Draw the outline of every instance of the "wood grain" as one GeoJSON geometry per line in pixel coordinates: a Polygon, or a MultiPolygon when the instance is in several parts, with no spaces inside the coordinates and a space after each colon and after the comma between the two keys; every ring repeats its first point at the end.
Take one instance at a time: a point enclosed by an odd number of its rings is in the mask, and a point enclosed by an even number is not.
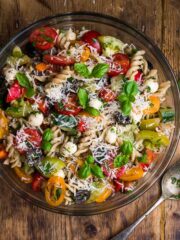
{"type": "MultiPolygon", "coordinates": [[[[136,0],[130,0],[126,1],[120,0],[95,0],[97,1],[89,0],[30,0],[0,0],[0,47],[18,31],[29,24],[43,17],[54,14],[72,11],[92,11],[105,13],[119,18],[131,24],[149,36],[162,49],[176,73],[177,77],[180,72],[180,64],[179,60],[180,52],[180,47],[179,43],[180,37],[179,20],[180,4],[178,0],[156,0],[152,1],[136,0]]],[[[51,213],[31,205],[18,197],[3,184],[0,187],[1,194],[0,195],[0,239],[3,240],[42,240],[53,240],[57,239],[64,240],[83,240],[87,239],[100,240],[106,240],[113,236],[133,222],[139,216],[161,195],[158,181],[151,189],[137,200],[127,206],[112,212],[96,216],[86,217],[71,217],[51,213]]],[[[180,240],[180,204],[177,202],[167,201],[159,207],[144,221],[138,226],[131,236],[129,240],[165,240],[180,240]]],[[[176,161],[180,152],[180,145],[178,151],[173,161],[176,161]]]]}

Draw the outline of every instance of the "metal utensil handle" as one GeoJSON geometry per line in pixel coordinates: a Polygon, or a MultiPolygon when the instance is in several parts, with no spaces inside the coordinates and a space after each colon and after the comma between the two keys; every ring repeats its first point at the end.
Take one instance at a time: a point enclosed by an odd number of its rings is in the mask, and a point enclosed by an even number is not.
{"type": "Polygon", "coordinates": [[[154,203],[145,213],[132,224],[124,230],[112,238],[111,240],[126,240],[131,233],[136,227],[136,226],[144,220],[158,205],[162,203],[165,199],[162,195],[157,201],[157,202],[154,203]]]}

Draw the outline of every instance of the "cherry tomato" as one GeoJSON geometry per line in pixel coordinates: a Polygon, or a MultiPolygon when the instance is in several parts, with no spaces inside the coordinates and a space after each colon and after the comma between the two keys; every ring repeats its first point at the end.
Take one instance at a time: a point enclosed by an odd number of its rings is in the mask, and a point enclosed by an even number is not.
{"type": "Polygon", "coordinates": [[[16,174],[22,182],[26,183],[27,184],[32,182],[32,176],[25,173],[23,169],[18,167],[15,167],[13,168],[16,174]]]}
{"type": "Polygon", "coordinates": [[[55,43],[55,41],[57,37],[57,33],[54,28],[48,27],[43,27],[41,28],[35,29],[31,34],[29,40],[34,46],[35,47],[41,50],[47,50],[53,47],[55,43]]]}
{"type": "Polygon", "coordinates": [[[100,90],[99,95],[100,98],[106,102],[110,102],[115,100],[116,96],[116,94],[111,90],[106,88],[102,88],[104,89],[100,90]]]}
{"type": "Polygon", "coordinates": [[[115,188],[115,192],[119,192],[119,191],[123,192],[124,187],[124,183],[120,182],[119,181],[115,179],[113,182],[115,188]]]}
{"type": "Polygon", "coordinates": [[[54,105],[55,108],[58,113],[66,115],[74,115],[74,116],[78,114],[79,114],[79,113],[82,109],[79,105],[78,107],[77,100],[77,96],[73,94],[70,97],[69,95],[67,102],[61,104],[63,105],[61,107],[60,104],[56,103],[54,105]]]}
{"type": "Polygon", "coordinates": [[[144,173],[144,172],[140,166],[135,166],[137,167],[133,167],[125,172],[120,178],[121,180],[126,181],[132,181],[137,180],[143,177],[144,173]]]}
{"type": "Polygon", "coordinates": [[[8,103],[14,100],[21,98],[25,93],[25,88],[21,87],[18,82],[19,81],[15,81],[11,86],[9,90],[8,89],[8,94],[6,100],[7,104],[8,103]]]}
{"type": "Polygon", "coordinates": [[[130,66],[130,61],[127,55],[125,54],[119,53],[117,53],[113,55],[113,61],[110,65],[110,68],[108,72],[108,75],[112,77],[115,76],[119,75],[120,74],[125,74],[128,70],[130,66]]]}
{"type": "Polygon", "coordinates": [[[87,43],[91,46],[96,49],[98,53],[101,53],[102,49],[100,43],[97,39],[97,36],[98,38],[101,34],[97,32],[92,30],[93,31],[89,31],[87,32],[82,36],[82,40],[87,43]]]}
{"type": "Polygon", "coordinates": [[[27,128],[25,128],[24,131],[27,136],[27,141],[31,142],[35,147],[40,147],[42,141],[42,137],[39,131],[35,129],[27,128]]]}
{"type": "Polygon", "coordinates": [[[75,63],[74,59],[69,57],[61,56],[45,55],[44,54],[43,59],[44,61],[49,63],[51,64],[58,65],[62,66],[71,65],[75,63]]]}
{"type": "Polygon", "coordinates": [[[4,160],[8,157],[8,153],[6,152],[5,148],[1,143],[0,148],[0,160],[4,160]]]}
{"type": "Polygon", "coordinates": [[[38,173],[36,173],[33,178],[32,183],[32,187],[33,191],[38,192],[41,190],[42,184],[45,179],[43,176],[38,173]]]}
{"type": "Polygon", "coordinates": [[[156,158],[157,158],[158,154],[149,149],[146,149],[147,161],[150,165],[156,158]]]}
{"type": "Polygon", "coordinates": [[[8,132],[8,120],[6,116],[5,115],[4,111],[0,109],[0,139],[3,139],[4,137],[8,132]]]}
{"type": "Polygon", "coordinates": [[[137,82],[142,83],[143,81],[143,76],[142,78],[143,74],[141,71],[138,71],[136,75],[134,76],[134,80],[137,82]]]}
{"type": "Polygon", "coordinates": [[[108,188],[104,188],[106,189],[94,200],[99,203],[100,203],[105,201],[112,193],[112,189],[108,188]]]}
{"type": "Polygon", "coordinates": [[[143,171],[146,172],[148,171],[150,164],[148,163],[141,163],[139,164],[143,171]]]}
{"type": "Polygon", "coordinates": [[[31,99],[27,99],[29,103],[30,102],[32,104],[37,103],[38,107],[38,108],[42,113],[47,114],[49,110],[49,107],[45,99],[36,99],[38,100],[31,99]]]}
{"type": "Polygon", "coordinates": [[[46,186],[45,189],[45,198],[48,204],[50,204],[52,206],[58,206],[63,202],[65,195],[66,187],[64,179],[58,176],[52,176],[48,181],[46,186]]]}
{"type": "Polygon", "coordinates": [[[78,124],[77,128],[79,132],[85,132],[86,130],[86,123],[82,120],[81,119],[78,123],[78,124]]]}

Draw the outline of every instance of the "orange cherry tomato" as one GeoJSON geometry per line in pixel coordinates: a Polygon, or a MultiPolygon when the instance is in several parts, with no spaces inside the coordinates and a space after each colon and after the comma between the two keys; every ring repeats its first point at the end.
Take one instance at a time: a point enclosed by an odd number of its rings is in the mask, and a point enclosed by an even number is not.
{"type": "Polygon", "coordinates": [[[153,114],[157,112],[158,112],[158,111],[160,107],[160,101],[159,97],[155,96],[154,97],[153,95],[149,97],[149,99],[151,103],[152,106],[151,106],[148,108],[144,110],[144,114],[148,115],[149,114],[153,114]]]}
{"type": "Polygon", "coordinates": [[[45,198],[48,204],[55,207],[60,205],[63,201],[65,196],[66,187],[65,182],[63,178],[58,176],[52,176],[48,181],[45,188],[45,198]]]}
{"type": "Polygon", "coordinates": [[[107,188],[94,200],[98,203],[100,203],[105,201],[112,193],[112,189],[108,188],[107,188]]]}
{"type": "Polygon", "coordinates": [[[149,149],[146,149],[147,161],[150,165],[157,157],[157,153],[156,153],[149,149]]]}
{"type": "Polygon", "coordinates": [[[5,115],[4,113],[5,112],[0,109],[0,139],[1,139],[7,134],[8,130],[8,120],[5,115]]]}
{"type": "Polygon", "coordinates": [[[43,63],[38,63],[35,67],[37,71],[41,72],[45,71],[48,67],[48,65],[42,62],[43,63]]]}
{"type": "Polygon", "coordinates": [[[88,47],[85,47],[81,55],[81,61],[84,62],[88,60],[90,55],[90,51],[88,47]]]}
{"type": "Polygon", "coordinates": [[[144,172],[141,167],[137,166],[138,167],[133,167],[125,172],[120,178],[121,180],[126,181],[132,181],[137,180],[143,177],[144,173],[144,172]]]}
{"type": "Polygon", "coordinates": [[[3,160],[7,158],[8,154],[4,148],[4,146],[2,145],[0,145],[0,160],[3,160]]]}
{"type": "Polygon", "coordinates": [[[26,174],[23,169],[18,167],[15,167],[13,168],[16,174],[22,182],[27,183],[25,184],[31,183],[33,179],[31,175],[26,174]]]}

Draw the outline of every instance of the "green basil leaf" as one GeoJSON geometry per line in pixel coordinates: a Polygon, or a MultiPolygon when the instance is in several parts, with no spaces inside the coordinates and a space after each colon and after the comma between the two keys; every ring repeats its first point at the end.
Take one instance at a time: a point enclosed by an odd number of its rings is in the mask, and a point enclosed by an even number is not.
{"type": "Polygon", "coordinates": [[[87,156],[86,161],[89,165],[90,164],[94,163],[94,157],[92,155],[88,155],[90,156],[87,156]]]}
{"type": "Polygon", "coordinates": [[[133,146],[131,142],[129,141],[124,141],[122,145],[121,146],[121,152],[126,155],[131,155],[133,150],[133,146]]]}
{"type": "Polygon", "coordinates": [[[44,140],[43,139],[42,144],[41,146],[44,151],[49,152],[51,150],[52,146],[52,144],[48,141],[44,140]]]}
{"type": "Polygon", "coordinates": [[[30,87],[26,89],[26,91],[25,96],[28,98],[32,98],[30,97],[34,96],[35,92],[33,87],[30,87]]]}
{"type": "Polygon", "coordinates": [[[71,129],[77,126],[77,121],[75,117],[71,116],[64,115],[62,114],[58,114],[56,117],[54,114],[54,123],[58,125],[62,128],[66,128],[71,129]]]}
{"type": "Polygon", "coordinates": [[[129,100],[128,96],[124,93],[124,92],[120,94],[117,99],[122,103],[129,100]]]}
{"type": "Polygon", "coordinates": [[[83,179],[85,179],[91,174],[91,170],[89,165],[86,163],[80,168],[80,169],[78,173],[79,177],[83,179]]]}
{"type": "Polygon", "coordinates": [[[101,168],[97,165],[96,164],[91,166],[91,171],[93,175],[99,178],[104,178],[104,175],[101,168]]]}
{"type": "Polygon", "coordinates": [[[88,67],[83,63],[75,63],[74,66],[75,73],[76,71],[79,75],[84,77],[87,78],[89,77],[91,73],[90,72],[88,69],[88,67]]]}
{"type": "Polygon", "coordinates": [[[147,163],[147,154],[145,152],[142,156],[137,158],[138,160],[138,162],[147,163]]]}
{"type": "Polygon", "coordinates": [[[96,78],[100,78],[104,76],[107,72],[109,68],[109,65],[104,63],[100,63],[98,64],[93,68],[92,72],[92,76],[96,78]]]}
{"type": "Polygon", "coordinates": [[[80,104],[83,108],[84,110],[86,108],[88,101],[88,94],[86,90],[82,88],[79,88],[78,93],[79,102],[80,104]]]}
{"type": "Polygon", "coordinates": [[[128,99],[128,101],[126,101],[121,104],[121,108],[124,115],[129,115],[131,111],[132,105],[131,107],[131,103],[128,99]]]}
{"type": "Polygon", "coordinates": [[[43,140],[47,141],[51,141],[53,138],[53,133],[51,129],[49,128],[48,128],[44,131],[43,136],[43,140]]]}
{"type": "Polygon", "coordinates": [[[124,86],[124,92],[129,96],[135,96],[138,92],[138,86],[136,82],[134,81],[127,81],[124,86]]]}
{"type": "Polygon", "coordinates": [[[19,85],[20,83],[20,86],[27,88],[27,89],[31,87],[31,86],[30,82],[28,78],[24,73],[18,72],[16,75],[16,80],[17,78],[19,85]]]}
{"type": "Polygon", "coordinates": [[[122,166],[128,163],[129,159],[130,158],[126,155],[122,155],[120,154],[119,156],[118,154],[114,160],[114,166],[117,167],[117,168],[122,166]]]}
{"type": "Polygon", "coordinates": [[[100,115],[100,111],[99,111],[96,109],[92,107],[88,107],[85,109],[90,115],[95,116],[99,116],[100,115]]]}

